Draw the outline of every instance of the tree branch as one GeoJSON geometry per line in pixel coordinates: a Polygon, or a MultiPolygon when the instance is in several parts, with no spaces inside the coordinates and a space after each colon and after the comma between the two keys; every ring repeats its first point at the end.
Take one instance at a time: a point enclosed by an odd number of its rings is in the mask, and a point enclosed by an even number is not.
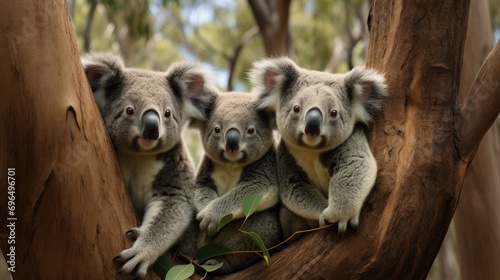
{"type": "Polygon", "coordinates": [[[236,66],[239,56],[244,47],[258,34],[259,34],[259,29],[256,25],[243,34],[235,48],[233,55],[230,60],[230,74],[228,80],[227,90],[232,92],[233,88],[233,79],[236,66]]]}
{"type": "Polygon", "coordinates": [[[84,31],[84,50],[85,52],[89,52],[91,48],[90,43],[91,45],[91,33],[92,25],[95,13],[97,6],[97,0],[91,0],[90,6],[88,11],[86,23],[84,31]]]}
{"type": "Polygon", "coordinates": [[[498,42],[495,47],[490,53],[484,62],[476,76],[475,80],[463,105],[460,112],[460,120],[458,123],[458,133],[457,137],[459,142],[457,146],[462,159],[466,159],[474,155],[476,149],[484,135],[495,120],[500,112],[500,45],[498,42]]]}

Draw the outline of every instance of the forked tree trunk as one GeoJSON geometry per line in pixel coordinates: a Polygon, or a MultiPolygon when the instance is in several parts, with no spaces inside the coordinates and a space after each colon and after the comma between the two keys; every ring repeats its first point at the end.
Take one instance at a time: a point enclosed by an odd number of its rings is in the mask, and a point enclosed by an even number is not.
{"type": "Polygon", "coordinates": [[[15,239],[15,244],[7,244],[7,238],[0,239],[1,249],[7,261],[15,260],[13,279],[113,279],[117,269],[112,261],[114,256],[130,245],[123,233],[137,223],[123,183],[107,134],[83,72],[73,31],[64,0],[52,1],[18,0],[14,1],[0,1],[0,84],[2,88],[0,118],[2,124],[0,132],[0,202],[1,210],[0,219],[2,238],[8,224],[14,223],[15,229],[6,233],[15,239]],[[7,212],[7,185],[8,168],[14,168],[10,175],[15,179],[15,210],[12,215],[7,212]]]}
{"type": "Polygon", "coordinates": [[[271,268],[267,269],[261,262],[244,271],[232,275],[230,279],[425,279],[446,233],[456,208],[467,167],[474,155],[478,144],[500,111],[500,45],[496,47],[484,64],[463,106],[457,105],[457,100],[469,5],[469,1],[401,1],[373,0],[370,14],[371,34],[367,65],[385,73],[389,87],[389,92],[384,111],[376,121],[370,136],[373,151],[379,166],[379,173],[376,185],[363,207],[359,228],[355,231],[350,230],[340,239],[335,232],[324,230],[313,233],[273,255],[271,268]]]}

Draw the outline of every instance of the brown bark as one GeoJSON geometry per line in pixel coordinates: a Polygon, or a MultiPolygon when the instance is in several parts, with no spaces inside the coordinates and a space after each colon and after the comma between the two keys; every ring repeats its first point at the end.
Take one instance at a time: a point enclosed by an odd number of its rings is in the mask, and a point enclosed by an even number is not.
{"type": "MultiPolygon", "coordinates": [[[[75,38],[64,0],[52,1],[18,0],[20,1],[0,1],[0,38],[0,49],[2,97],[0,151],[1,208],[0,221],[4,233],[10,216],[7,211],[7,168],[15,168],[15,268],[14,279],[112,279],[117,269],[112,260],[115,255],[130,245],[123,233],[137,223],[127,196],[109,140],[81,66],[75,38]]],[[[0,243],[3,254],[9,259],[10,245],[2,238],[0,243]]]]}
{"type": "MultiPolygon", "coordinates": [[[[480,144],[475,157],[469,167],[464,182],[460,201],[454,218],[454,222],[460,269],[461,279],[500,279],[500,236],[500,180],[500,120],[498,116],[496,121],[484,137],[480,144]]],[[[469,22],[464,54],[464,61],[461,76],[461,83],[459,93],[459,100],[463,101],[466,97],[469,90],[479,69],[492,47],[491,39],[492,35],[488,5],[488,0],[472,0],[469,15],[469,22]]]]}
{"type": "Polygon", "coordinates": [[[260,263],[247,270],[231,275],[231,279],[425,279],[442,242],[455,211],[468,164],[473,157],[475,148],[500,111],[499,87],[492,87],[495,75],[500,72],[500,45],[486,60],[462,109],[458,111],[456,97],[458,92],[469,5],[468,1],[423,1],[417,2],[373,0],[371,11],[371,32],[367,65],[385,73],[389,87],[389,93],[384,110],[371,132],[372,147],[379,166],[378,182],[364,205],[358,230],[349,231],[340,239],[335,232],[325,230],[313,233],[273,255],[271,268],[267,269],[264,264],[260,263]]]}
{"type": "Polygon", "coordinates": [[[287,56],[295,60],[295,52],[289,25],[290,0],[273,0],[269,1],[265,0],[248,0],[249,4],[261,34],[265,50],[266,56],[270,57],[287,56]]]}

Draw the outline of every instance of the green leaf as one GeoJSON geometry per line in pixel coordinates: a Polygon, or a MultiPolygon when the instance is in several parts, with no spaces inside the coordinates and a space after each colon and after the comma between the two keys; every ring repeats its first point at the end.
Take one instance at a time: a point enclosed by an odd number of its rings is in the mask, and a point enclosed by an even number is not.
{"type": "Polygon", "coordinates": [[[225,247],[219,246],[212,244],[208,244],[198,249],[195,258],[199,264],[211,258],[228,253],[232,252],[234,251],[230,249],[225,247]]]}
{"type": "Polygon", "coordinates": [[[220,262],[220,263],[212,265],[201,265],[202,268],[208,272],[211,272],[216,270],[222,267],[224,263],[225,262],[220,262]]]}
{"type": "Polygon", "coordinates": [[[167,273],[165,280],[183,280],[188,278],[194,274],[195,269],[193,264],[188,264],[184,265],[177,265],[171,268],[167,273]]]}
{"type": "Polygon", "coordinates": [[[232,221],[233,217],[233,214],[229,213],[231,214],[226,215],[220,220],[217,228],[217,232],[223,227],[227,224],[232,221]]]}
{"type": "Polygon", "coordinates": [[[268,250],[260,237],[257,233],[253,232],[243,232],[247,235],[251,237],[251,238],[254,242],[261,250],[263,254],[265,262],[269,268],[271,264],[270,261],[270,255],[268,250]]]}
{"type": "Polygon", "coordinates": [[[164,256],[160,256],[153,265],[152,267],[154,271],[161,279],[165,279],[166,276],[168,271],[169,270],[173,267],[175,266],[169,259],[164,256]]]}
{"type": "Polygon", "coordinates": [[[248,218],[257,208],[257,207],[263,196],[262,194],[253,194],[246,196],[243,201],[242,207],[246,218],[248,218]]]}

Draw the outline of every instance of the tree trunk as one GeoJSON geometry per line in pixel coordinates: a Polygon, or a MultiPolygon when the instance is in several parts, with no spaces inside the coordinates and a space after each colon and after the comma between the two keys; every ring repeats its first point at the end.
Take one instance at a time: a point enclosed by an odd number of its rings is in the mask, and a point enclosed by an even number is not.
{"type": "Polygon", "coordinates": [[[500,71],[500,44],[493,50],[481,69],[463,106],[459,106],[456,101],[459,85],[463,51],[467,27],[469,1],[397,1],[373,0],[370,14],[371,34],[367,65],[385,73],[389,87],[389,92],[384,111],[377,120],[371,132],[372,148],[379,166],[379,172],[376,185],[363,207],[359,228],[355,231],[349,230],[341,239],[334,231],[322,230],[308,235],[272,256],[272,265],[269,270],[262,262],[232,276],[228,279],[425,279],[442,242],[455,211],[468,164],[472,159],[479,142],[500,112],[500,82],[497,76],[500,71]]]}
{"type": "Polygon", "coordinates": [[[0,37],[6,39],[0,41],[0,49],[2,97],[0,115],[2,121],[0,143],[0,189],[2,234],[9,224],[8,238],[16,244],[8,244],[5,239],[1,239],[1,249],[11,268],[15,261],[13,279],[113,279],[117,269],[112,260],[120,251],[130,246],[123,233],[137,223],[122,180],[107,134],[81,66],[74,34],[64,0],[51,1],[19,0],[0,2],[0,37]],[[9,193],[14,198],[15,208],[12,212],[8,211],[7,182],[15,182],[15,192],[9,193]]]}
{"type": "MultiPolygon", "coordinates": [[[[469,167],[464,182],[460,201],[455,216],[454,221],[460,268],[460,275],[462,280],[475,279],[500,279],[500,207],[500,150],[500,117],[494,124],[487,133],[480,144],[476,155],[469,167]]],[[[490,17],[487,0],[473,0],[470,7],[468,31],[465,46],[464,57],[459,94],[459,100],[464,100],[481,65],[491,49],[492,32],[490,26],[490,17]]]]}
{"type": "Polygon", "coordinates": [[[287,56],[295,60],[295,52],[289,24],[290,0],[248,0],[249,4],[261,34],[265,50],[266,56],[270,57],[287,56]]]}

